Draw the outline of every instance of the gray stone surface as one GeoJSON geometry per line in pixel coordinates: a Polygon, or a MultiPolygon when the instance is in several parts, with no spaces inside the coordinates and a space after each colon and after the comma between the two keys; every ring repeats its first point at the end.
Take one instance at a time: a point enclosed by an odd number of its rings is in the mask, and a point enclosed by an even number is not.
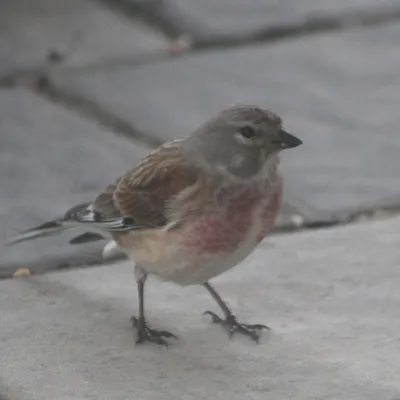
{"type": "Polygon", "coordinates": [[[164,36],[144,25],[139,20],[126,18],[123,14],[116,13],[94,1],[66,0],[18,0],[14,1],[3,1],[0,5],[0,74],[21,69],[32,69],[43,68],[49,49],[59,50],[65,57],[63,64],[76,66],[108,61],[117,58],[134,58],[167,51],[168,43],[164,36]]]}
{"type": "Polygon", "coordinates": [[[260,248],[242,265],[216,279],[215,286],[243,321],[268,323],[273,330],[258,346],[241,336],[229,341],[222,330],[201,317],[202,310],[210,309],[217,311],[217,306],[202,287],[180,288],[171,284],[150,280],[147,289],[147,307],[149,319],[154,327],[168,329],[179,335],[180,340],[171,344],[168,350],[150,345],[136,346],[129,318],[137,306],[135,286],[131,266],[127,263],[114,266],[50,274],[40,277],[22,278],[0,282],[0,309],[2,324],[0,332],[0,379],[20,400],[75,399],[152,399],[233,399],[285,399],[307,400],[311,399],[394,400],[400,398],[400,299],[398,266],[400,258],[400,219],[396,218],[333,229],[277,236],[261,244],[260,248]]]}
{"type": "Polygon", "coordinates": [[[0,199],[0,275],[8,273],[18,267],[33,266],[36,270],[63,265],[84,263],[90,260],[100,260],[101,245],[98,243],[92,246],[70,246],[67,241],[69,234],[22,243],[11,247],[3,245],[8,238],[21,231],[61,215],[71,206],[90,200],[111,181],[137,163],[148,150],[127,139],[119,137],[95,124],[22,89],[0,91],[0,180],[1,184],[0,199]]]}
{"type": "Polygon", "coordinates": [[[143,8],[181,30],[191,34],[200,41],[209,40],[220,40],[224,38],[243,38],[271,28],[295,26],[310,24],[313,19],[315,23],[323,19],[342,16],[352,14],[356,15],[366,13],[381,13],[384,9],[400,8],[400,0],[354,0],[350,2],[345,0],[245,0],[166,0],[162,1],[120,0],[124,3],[136,5],[143,8]]]}
{"type": "Polygon", "coordinates": [[[78,93],[146,132],[150,132],[164,139],[187,134],[217,110],[231,103],[250,102],[267,106],[283,116],[286,128],[304,140],[304,146],[284,154],[283,160],[288,198],[294,197],[302,201],[311,211],[330,215],[340,212],[378,205],[396,200],[400,194],[398,182],[400,139],[398,132],[400,124],[398,105],[400,101],[400,53],[397,48],[400,38],[400,23],[373,29],[362,29],[299,39],[274,45],[261,45],[220,52],[206,52],[139,68],[125,66],[112,71],[87,74],[74,73],[54,75],[53,80],[59,89],[67,93],[78,93]]]}

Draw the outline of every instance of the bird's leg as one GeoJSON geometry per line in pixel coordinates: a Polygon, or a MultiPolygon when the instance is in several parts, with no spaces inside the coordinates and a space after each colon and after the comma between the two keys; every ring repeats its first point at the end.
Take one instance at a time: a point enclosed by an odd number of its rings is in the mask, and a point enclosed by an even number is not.
{"type": "Polygon", "coordinates": [[[236,318],[229,308],[216,291],[208,282],[207,282],[202,285],[208,290],[208,291],[218,304],[223,312],[225,318],[222,318],[213,312],[211,311],[205,311],[204,315],[205,314],[209,314],[212,318],[212,322],[220,324],[228,329],[230,339],[235,333],[239,332],[249,337],[258,343],[260,336],[261,331],[264,329],[268,330],[270,329],[268,326],[260,324],[246,324],[238,322],[236,318]]]}
{"type": "Polygon", "coordinates": [[[138,317],[132,316],[131,320],[132,324],[137,330],[137,334],[136,343],[151,342],[168,347],[168,342],[163,338],[177,338],[175,335],[167,331],[161,331],[155,330],[149,327],[145,318],[144,305],[144,290],[145,282],[147,278],[147,274],[141,270],[135,267],[135,272],[137,283],[138,292],[139,308],[139,313],[138,317]]]}

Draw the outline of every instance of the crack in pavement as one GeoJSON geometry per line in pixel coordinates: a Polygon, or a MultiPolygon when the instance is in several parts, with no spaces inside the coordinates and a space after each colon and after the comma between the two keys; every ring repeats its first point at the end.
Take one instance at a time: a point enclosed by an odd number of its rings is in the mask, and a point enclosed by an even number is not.
{"type": "Polygon", "coordinates": [[[108,129],[112,130],[112,133],[116,134],[137,142],[151,148],[161,145],[162,141],[153,134],[149,132],[144,133],[137,130],[129,123],[124,120],[117,117],[94,102],[75,94],[70,94],[59,90],[50,83],[49,78],[45,75],[37,76],[35,88],[36,93],[55,103],[63,106],[69,109],[95,121],[108,129]]]}
{"type": "Polygon", "coordinates": [[[312,35],[329,31],[340,31],[357,27],[371,27],[393,22],[400,19],[400,8],[395,6],[349,12],[339,12],[334,15],[314,15],[292,23],[270,26],[248,34],[236,35],[227,35],[219,37],[206,37],[204,27],[188,15],[181,15],[178,9],[171,6],[165,7],[161,1],[156,7],[150,2],[135,2],[124,0],[96,0],[111,9],[128,17],[139,17],[152,27],[157,29],[172,39],[178,39],[184,35],[189,37],[192,45],[190,50],[237,47],[260,42],[271,43],[286,40],[297,37],[312,35]]]}

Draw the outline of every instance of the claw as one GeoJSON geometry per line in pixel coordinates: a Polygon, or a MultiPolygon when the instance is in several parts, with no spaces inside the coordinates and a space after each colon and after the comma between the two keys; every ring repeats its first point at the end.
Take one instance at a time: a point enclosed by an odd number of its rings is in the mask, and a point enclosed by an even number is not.
{"type": "Polygon", "coordinates": [[[131,319],[132,325],[137,329],[137,333],[136,344],[147,342],[151,342],[168,348],[168,342],[164,338],[170,338],[179,339],[175,335],[165,330],[161,331],[156,330],[149,327],[146,322],[141,321],[137,318],[133,316],[131,319]]]}
{"type": "Polygon", "coordinates": [[[170,338],[178,339],[178,337],[170,332],[166,331],[158,331],[160,335],[161,336],[165,337],[170,338]]]}
{"type": "Polygon", "coordinates": [[[208,310],[204,312],[203,315],[210,315],[212,319],[212,323],[221,323],[223,321],[218,315],[211,311],[208,311],[208,310]]]}
{"type": "Polygon", "coordinates": [[[257,343],[258,343],[260,338],[260,334],[263,329],[270,330],[268,326],[261,324],[249,324],[239,323],[234,315],[230,315],[224,319],[219,316],[215,313],[211,311],[206,311],[202,314],[206,315],[210,315],[212,319],[212,323],[216,323],[220,324],[228,329],[229,338],[231,339],[235,333],[239,332],[249,337],[257,343]]]}

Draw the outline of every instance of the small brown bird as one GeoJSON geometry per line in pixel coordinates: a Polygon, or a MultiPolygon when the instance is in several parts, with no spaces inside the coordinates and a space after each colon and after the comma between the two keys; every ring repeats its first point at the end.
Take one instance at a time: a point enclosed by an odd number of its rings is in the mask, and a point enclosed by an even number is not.
{"type": "MultiPolygon", "coordinates": [[[[138,317],[132,317],[132,321],[137,330],[137,343],[147,341],[167,345],[165,338],[176,337],[170,332],[153,330],[146,321],[144,307],[144,284],[149,273],[181,285],[202,284],[221,307],[223,318],[208,310],[213,322],[225,325],[231,336],[238,331],[258,341],[261,330],[268,327],[260,324],[251,325],[240,323],[208,281],[212,278],[230,269],[247,257],[272,228],[280,209],[282,198],[282,177],[278,170],[278,155],[281,150],[297,147],[302,143],[299,139],[283,130],[281,118],[272,112],[253,105],[238,105],[223,110],[186,138],[168,142],[153,151],[134,168],[109,185],[94,201],[76,206],[69,210],[62,219],[54,220],[25,232],[15,238],[12,243],[50,234],[78,225],[109,232],[119,247],[135,264],[139,303],[138,317]]],[[[85,239],[91,240],[90,234],[85,239]]]]}

